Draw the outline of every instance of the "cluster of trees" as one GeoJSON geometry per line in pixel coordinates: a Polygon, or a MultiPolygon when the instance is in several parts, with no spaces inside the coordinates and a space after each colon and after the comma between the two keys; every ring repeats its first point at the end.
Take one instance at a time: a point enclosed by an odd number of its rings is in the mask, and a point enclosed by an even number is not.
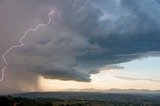
{"type": "Polygon", "coordinates": [[[124,102],[120,102],[119,100],[115,101],[106,101],[90,100],[78,100],[70,99],[72,100],[67,99],[69,100],[50,98],[38,98],[34,99],[18,97],[4,96],[0,96],[0,106],[160,106],[160,101],[156,99],[157,100],[153,100],[147,101],[143,100],[139,101],[140,100],[131,101],[127,100],[124,102]]]}
{"type": "Polygon", "coordinates": [[[16,103],[12,97],[8,96],[0,96],[0,106],[16,106],[16,103]]]}
{"type": "Polygon", "coordinates": [[[0,96],[0,106],[53,106],[52,102],[39,101],[27,98],[16,97],[6,96],[0,96]]]}

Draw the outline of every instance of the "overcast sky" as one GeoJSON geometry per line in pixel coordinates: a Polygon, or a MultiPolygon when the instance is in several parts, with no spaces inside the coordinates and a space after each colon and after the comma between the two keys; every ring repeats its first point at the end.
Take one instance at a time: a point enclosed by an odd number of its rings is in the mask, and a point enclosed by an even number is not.
{"type": "MultiPolygon", "coordinates": [[[[20,38],[28,28],[35,28],[40,23],[44,24],[48,22],[48,13],[54,10],[51,22],[48,26],[37,29],[39,30],[28,33],[26,38],[23,41],[25,45],[19,48],[17,48],[8,53],[6,57],[8,63],[9,63],[8,67],[5,71],[5,78],[0,84],[0,93],[7,92],[34,91],[45,90],[49,87],[49,90],[58,90],[61,88],[67,89],[76,88],[67,86],[69,83],[83,89],[91,87],[95,89],[99,89],[120,88],[125,89],[129,88],[140,89],[160,89],[159,66],[160,61],[159,57],[160,45],[160,4],[159,0],[0,0],[0,55],[3,55],[8,48],[19,43],[18,41],[20,38]],[[63,87],[59,85],[57,83],[64,83],[63,87]],[[145,86],[136,88],[138,85],[143,85],[145,86]],[[129,83],[134,82],[132,86],[129,83]]],[[[1,57],[1,70],[4,66],[4,63],[1,57]]]]}

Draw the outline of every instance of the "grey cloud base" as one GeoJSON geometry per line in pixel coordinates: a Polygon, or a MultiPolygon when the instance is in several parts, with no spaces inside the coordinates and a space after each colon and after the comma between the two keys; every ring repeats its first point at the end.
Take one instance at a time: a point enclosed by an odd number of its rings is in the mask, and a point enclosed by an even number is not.
{"type": "Polygon", "coordinates": [[[17,5],[22,5],[27,10],[29,15],[35,14],[35,17],[39,17],[40,20],[45,23],[47,19],[41,10],[49,11],[47,10],[53,7],[55,9],[55,13],[53,17],[52,22],[48,27],[42,28],[37,32],[33,32],[30,36],[25,39],[25,46],[13,52],[8,59],[13,60],[10,64],[11,67],[21,68],[38,73],[46,78],[65,80],[70,80],[83,81],[87,82],[91,80],[90,78],[90,74],[98,73],[100,68],[107,66],[124,62],[130,61],[134,59],[143,57],[147,53],[160,51],[160,30],[159,32],[160,24],[160,2],[157,0],[90,0],[26,0],[28,1],[22,0],[19,3],[17,0],[17,5]],[[30,7],[25,6],[26,5],[30,4],[30,7]],[[46,10],[44,9],[46,6],[46,10]]]}

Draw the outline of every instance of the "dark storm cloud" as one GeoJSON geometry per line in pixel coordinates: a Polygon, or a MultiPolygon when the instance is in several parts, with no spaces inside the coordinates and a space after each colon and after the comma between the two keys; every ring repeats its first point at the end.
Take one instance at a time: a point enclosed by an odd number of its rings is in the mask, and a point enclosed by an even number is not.
{"type": "Polygon", "coordinates": [[[35,72],[40,74],[46,78],[49,78],[65,80],[90,81],[90,74],[96,73],[100,72],[96,70],[108,65],[118,64],[124,62],[130,61],[137,58],[141,58],[148,53],[160,52],[160,30],[159,32],[160,24],[160,3],[156,0],[90,0],[26,0],[28,1],[22,0],[21,1],[17,0],[17,4],[21,5],[29,13],[27,14],[33,15],[45,22],[48,19],[42,11],[47,11],[53,7],[56,10],[52,19],[54,21],[47,27],[43,28],[25,39],[25,46],[17,50],[14,54],[9,57],[12,59],[11,66],[18,67],[22,67],[27,70],[35,72]]]}

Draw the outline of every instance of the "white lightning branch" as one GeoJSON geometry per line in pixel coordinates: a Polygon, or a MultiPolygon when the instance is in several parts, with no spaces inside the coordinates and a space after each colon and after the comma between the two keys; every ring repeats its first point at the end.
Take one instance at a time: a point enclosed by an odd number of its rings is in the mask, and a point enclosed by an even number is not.
{"type": "Polygon", "coordinates": [[[24,45],[22,41],[27,35],[27,33],[29,33],[31,31],[36,31],[40,28],[38,27],[42,27],[40,26],[44,27],[50,24],[51,20],[51,17],[54,12],[55,11],[51,11],[48,15],[49,20],[48,21],[46,24],[40,24],[35,28],[31,28],[26,30],[23,36],[19,39],[19,43],[21,43],[19,45],[11,46],[2,56],[3,61],[5,64],[6,65],[2,68],[1,73],[2,71],[2,76],[0,80],[1,81],[3,81],[5,74],[5,72],[4,72],[8,65],[7,61],[6,61],[5,57],[12,49],[17,48],[18,48],[24,45]]]}

